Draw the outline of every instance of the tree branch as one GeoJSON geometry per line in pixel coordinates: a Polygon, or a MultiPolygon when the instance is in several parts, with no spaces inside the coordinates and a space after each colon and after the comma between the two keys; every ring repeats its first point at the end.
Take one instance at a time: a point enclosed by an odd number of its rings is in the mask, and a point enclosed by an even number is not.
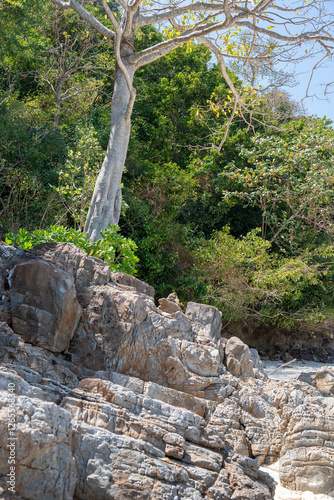
{"type": "MultiPolygon", "coordinates": [[[[294,42],[307,41],[318,41],[318,40],[330,42],[334,42],[334,38],[327,34],[326,35],[322,34],[324,31],[324,27],[319,30],[313,32],[311,31],[303,33],[299,35],[294,36],[290,35],[283,35],[274,31],[259,27],[254,25],[248,21],[236,21],[236,26],[245,27],[249,28],[254,31],[258,33],[262,33],[282,41],[294,42]]],[[[334,26],[334,22],[330,24],[334,26]]]]}
{"type": "Polygon", "coordinates": [[[228,74],[223,55],[221,53],[217,47],[208,39],[202,36],[200,39],[204,45],[208,47],[215,55],[220,65],[222,75],[228,85],[234,96],[234,103],[232,112],[227,122],[223,138],[218,148],[218,154],[220,154],[222,147],[226,140],[229,130],[231,124],[235,115],[238,105],[240,101],[240,97],[231,79],[228,74]]]}
{"type": "Polygon", "coordinates": [[[204,36],[220,29],[225,29],[230,27],[233,21],[229,23],[225,20],[223,22],[211,23],[204,26],[201,25],[185,31],[180,35],[175,38],[164,41],[157,44],[144,50],[138,54],[130,58],[130,61],[140,67],[149,63],[167,54],[176,48],[191,40],[204,36]]]}
{"type": "Polygon", "coordinates": [[[188,12],[197,12],[209,10],[214,11],[223,11],[225,6],[221,3],[212,3],[202,2],[198,1],[181,7],[177,7],[173,6],[172,8],[167,10],[160,13],[154,13],[149,15],[145,14],[140,14],[136,22],[136,28],[150,24],[155,24],[166,20],[173,19],[188,12]]]}
{"type": "Polygon", "coordinates": [[[113,31],[106,27],[101,23],[91,14],[82,7],[76,0],[72,0],[68,3],[61,0],[50,0],[54,3],[64,9],[72,8],[80,17],[88,22],[90,26],[97,30],[102,35],[109,39],[114,40],[115,34],[113,31]]]}

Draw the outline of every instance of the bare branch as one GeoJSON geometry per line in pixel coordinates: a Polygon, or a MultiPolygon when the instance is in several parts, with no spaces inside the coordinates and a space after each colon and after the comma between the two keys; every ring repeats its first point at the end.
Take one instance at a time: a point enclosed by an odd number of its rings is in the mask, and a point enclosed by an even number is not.
{"type": "Polygon", "coordinates": [[[221,3],[212,3],[202,2],[198,1],[190,4],[187,4],[181,7],[174,6],[168,10],[164,10],[160,13],[146,14],[141,14],[136,21],[136,28],[147,25],[159,23],[170,19],[174,19],[179,16],[185,14],[190,11],[191,12],[212,11],[223,12],[225,6],[221,3]]]}
{"type": "Polygon", "coordinates": [[[234,103],[232,112],[226,124],[223,139],[222,139],[218,148],[218,154],[220,154],[222,148],[226,140],[230,127],[235,116],[236,111],[239,103],[240,103],[240,97],[228,73],[223,56],[217,47],[208,39],[202,36],[200,39],[204,45],[208,47],[214,54],[217,58],[220,65],[222,75],[228,85],[234,96],[234,103]]]}
{"type": "Polygon", "coordinates": [[[225,19],[223,22],[215,23],[211,23],[204,26],[200,25],[185,31],[180,35],[175,38],[164,41],[146,49],[131,58],[131,61],[139,67],[147,64],[167,54],[176,48],[187,42],[197,38],[197,39],[219,29],[225,29],[230,27],[229,22],[228,24],[225,19]]]}
{"type": "MultiPolygon", "coordinates": [[[[113,31],[106,27],[99,21],[90,13],[83,8],[76,0],[70,0],[71,7],[80,17],[88,22],[90,26],[97,30],[102,35],[109,39],[114,40],[115,34],[113,31]]],[[[50,0],[57,4],[60,0],[50,0]]]]}
{"type": "Polygon", "coordinates": [[[129,7],[128,3],[124,0],[118,0],[118,2],[124,10],[125,11],[127,12],[129,8],[129,7]]]}
{"type": "Polygon", "coordinates": [[[269,30],[253,24],[248,21],[236,21],[235,25],[241,27],[246,27],[258,33],[262,33],[279,40],[289,42],[314,41],[320,41],[334,42],[334,38],[325,32],[323,26],[321,29],[314,31],[309,31],[296,36],[288,35],[284,35],[272,30],[269,30]]]}
{"type": "Polygon", "coordinates": [[[116,35],[121,36],[121,33],[120,28],[114,14],[113,13],[109,7],[106,1],[107,0],[102,0],[102,4],[106,12],[108,17],[111,21],[114,27],[116,34],[116,35]]]}

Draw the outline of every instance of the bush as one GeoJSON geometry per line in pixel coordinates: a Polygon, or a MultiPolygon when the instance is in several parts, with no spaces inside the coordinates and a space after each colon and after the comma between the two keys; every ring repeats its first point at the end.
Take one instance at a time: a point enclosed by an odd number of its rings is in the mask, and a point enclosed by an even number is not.
{"type": "Polygon", "coordinates": [[[89,241],[86,234],[78,230],[65,228],[66,227],[54,225],[45,230],[36,230],[31,233],[24,229],[20,229],[17,234],[7,233],[5,240],[6,243],[26,250],[32,248],[35,244],[49,242],[67,242],[72,243],[89,255],[97,257],[108,263],[112,271],[117,272],[124,272],[130,274],[136,274],[136,265],[139,260],[135,253],[137,246],[131,239],[123,237],[119,232],[120,230],[117,225],[109,225],[108,229],[101,232],[102,238],[93,243],[89,241]]]}
{"type": "Polygon", "coordinates": [[[197,253],[201,264],[201,276],[207,287],[206,294],[202,297],[205,301],[215,305],[222,311],[224,321],[235,320],[242,317],[251,317],[265,324],[288,328],[297,328],[311,332],[326,333],[328,324],[334,318],[334,308],[332,286],[334,280],[333,259],[334,245],[324,245],[313,251],[306,251],[294,256],[280,256],[272,252],[271,244],[259,236],[260,229],[252,231],[242,238],[235,238],[229,234],[229,227],[216,233],[209,241],[205,241],[197,253]]]}

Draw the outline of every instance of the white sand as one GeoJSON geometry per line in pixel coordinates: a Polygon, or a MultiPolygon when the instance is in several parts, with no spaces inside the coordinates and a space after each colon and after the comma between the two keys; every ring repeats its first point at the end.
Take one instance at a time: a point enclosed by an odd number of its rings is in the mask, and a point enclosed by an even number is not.
{"type": "MultiPolygon", "coordinates": [[[[289,365],[281,368],[274,373],[269,377],[275,380],[285,381],[295,379],[303,372],[313,372],[318,370],[324,366],[330,366],[334,367],[334,364],[327,363],[323,363],[308,361],[296,361],[289,365]]],[[[269,376],[268,374],[285,363],[281,361],[262,361],[265,373],[269,376]]]]}

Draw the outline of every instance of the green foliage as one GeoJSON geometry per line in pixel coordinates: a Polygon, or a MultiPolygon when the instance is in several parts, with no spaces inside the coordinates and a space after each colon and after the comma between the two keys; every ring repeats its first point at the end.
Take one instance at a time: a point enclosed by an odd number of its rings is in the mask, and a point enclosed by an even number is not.
{"type": "Polygon", "coordinates": [[[30,126],[29,121],[26,117],[24,104],[12,97],[0,106],[0,217],[5,228],[15,231],[22,225],[28,229],[38,227],[43,220],[45,224],[50,224],[59,207],[50,186],[51,183],[56,183],[57,175],[57,169],[66,156],[66,146],[63,138],[58,130],[51,130],[46,127],[35,128],[30,126]]]}
{"type": "MultiPolygon", "coordinates": [[[[191,152],[189,146],[197,147],[207,145],[207,139],[210,131],[205,123],[199,124],[195,116],[197,107],[205,104],[213,91],[220,87],[222,93],[227,86],[222,77],[217,66],[210,64],[211,55],[209,50],[200,44],[191,43],[178,48],[163,58],[137,70],[134,83],[138,95],[134,107],[133,122],[127,162],[127,169],[131,175],[136,174],[137,170],[144,171],[151,162],[161,164],[173,162],[183,168],[188,164],[191,152]]],[[[145,38],[150,38],[148,33],[145,38]]]]}
{"type": "Polygon", "coordinates": [[[296,250],[305,244],[310,245],[316,233],[332,235],[333,231],[334,173],[334,132],[324,120],[312,120],[293,121],[281,134],[265,136],[257,135],[252,138],[248,146],[239,144],[239,157],[245,161],[243,168],[237,168],[235,161],[230,162],[221,174],[230,181],[230,186],[222,193],[224,202],[241,201],[246,205],[259,208],[262,213],[261,231],[263,236],[283,249],[296,250]]]}
{"type": "Polygon", "coordinates": [[[62,217],[73,217],[75,226],[82,230],[84,225],[95,182],[104,157],[104,153],[98,141],[96,132],[91,124],[77,126],[75,132],[76,139],[73,145],[73,149],[70,149],[63,169],[60,170],[58,187],[55,188],[65,209],[64,213],[62,217]]]}
{"type": "Polygon", "coordinates": [[[334,245],[325,245],[313,252],[305,252],[293,257],[283,257],[271,252],[271,244],[258,235],[259,230],[252,231],[242,238],[235,238],[229,234],[229,227],[216,233],[198,249],[198,257],[201,264],[201,275],[207,286],[204,299],[223,310],[224,320],[237,319],[241,317],[252,317],[264,323],[288,328],[295,327],[324,331],[325,321],[334,316],[334,306],[332,298],[332,286],[327,286],[334,281],[333,251],[334,245]]]}
{"type": "Polygon", "coordinates": [[[139,277],[148,282],[154,284],[158,296],[165,296],[177,289],[181,299],[194,298],[201,285],[194,274],[190,272],[195,263],[192,249],[194,242],[191,231],[185,226],[179,223],[178,219],[184,206],[188,201],[196,196],[196,188],[197,184],[196,173],[191,169],[181,169],[178,165],[170,163],[162,166],[152,165],[143,176],[139,178],[124,190],[124,196],[128,205],[128,209],[121,219],[122,229],[137,243],[140,262],[138,269],[139,277]]]}
{"type": "Polygon", "coordinates": [[[17,234],[7,233],[5,240],[7,244],[16,246],[27,250],[31,248],[36,244],[50,242],[65,242],[72,243],[89,255],[94,256],[103,260],[110,265],[113,272],[124,272],[130,274],[136,274],[136,265],[139,260],[135,254],[137,247],[133,241],[124,237],[119,233],[120,229],[117,225],[109,225],[108,229],[101,232],[101,238],[93,243],[88,240],[86,234],[72,228],[69,229],[62,226],[55,225],[45,230],[36,230],[31,233],[24,229],[20,229],[17,234]]]}

